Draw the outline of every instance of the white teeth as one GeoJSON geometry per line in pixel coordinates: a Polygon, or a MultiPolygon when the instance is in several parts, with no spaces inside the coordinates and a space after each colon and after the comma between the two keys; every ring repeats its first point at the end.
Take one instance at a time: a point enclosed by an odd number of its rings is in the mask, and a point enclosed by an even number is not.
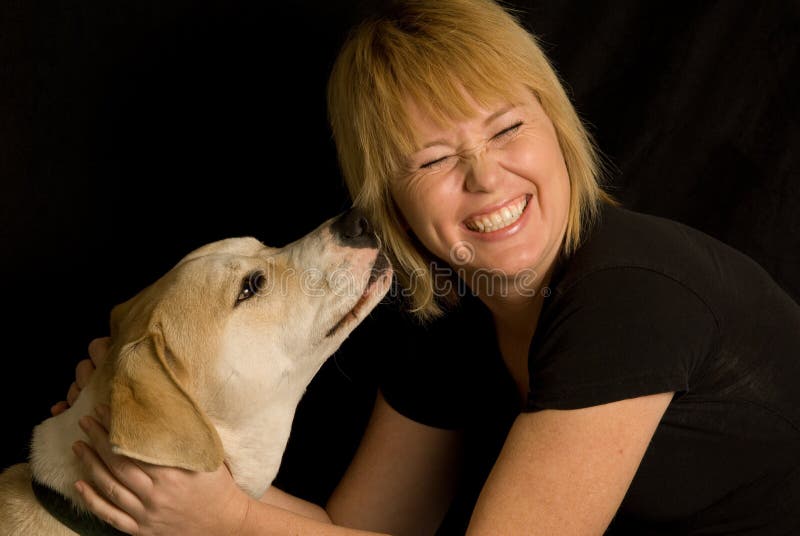
{"type": "Polygon", "coordinates": [[[514,204],[502,208],[492,213],[484,215],[464,223],[471,230],[484,233],[498,230],[513,224],[520,216],[524,210],[527,204],[527,196],[520,201],[514,204]]]}

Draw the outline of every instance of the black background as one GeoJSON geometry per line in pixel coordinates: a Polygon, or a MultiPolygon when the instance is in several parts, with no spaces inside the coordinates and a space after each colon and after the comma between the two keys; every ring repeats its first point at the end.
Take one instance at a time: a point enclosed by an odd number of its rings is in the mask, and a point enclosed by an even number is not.
{"type": "MultiPolygon", "coordinates": [[[[0,405],[4,414],[1,466],[25,459],[31,427],[49,415],[49,406],[63,397],[90,339],[107,334],[109,310],[160,276],[188,251],[207,242],[231,236],[253,235],[271,245],[281,245],[301,236],[349,205],[340,179],[325,114],[325,80],[345,31],[361,9],[352,3],[303,0],[280,6],[268,2],[161,0],[42,2],[33,13],[25,1],[7,3],[0,19],[0,233],[3,259],[0,281],[4,310],[0,405]]],[[[686,222],[747,253],[764,266],[796,300],[800,295],[800,137],[798,127],[800,7],[797,2],[597,1],[517,2],[524,23],[538,35],[613,168],[611,192],[630,208],[686,222]]],[[[348,461],[374,397],[373,365],[387,342],[370,336],[369,319],[323,368],[302,400],[278,484],[310,500],[323,501],[348,461]]]]}

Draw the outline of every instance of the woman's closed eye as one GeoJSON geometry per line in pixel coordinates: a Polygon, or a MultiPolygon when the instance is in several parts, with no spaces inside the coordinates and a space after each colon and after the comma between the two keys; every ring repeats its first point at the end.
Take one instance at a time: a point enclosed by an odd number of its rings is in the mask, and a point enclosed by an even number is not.
{"type": "Polygon", "coordinates": [[[524,122],[519,121],[495,134],[492,138],[492,140],[501,141],[505,140],[511,137],[517,133],[524,122]]]}
{"type": "Polygon", "coordinates": [[[447,155],[430,161],[420,165],[420,169],[436,169],[448,159],[453,157],[456,155],[447,155]]]}
{"type": "MultiPolygon", "coordinates": [[[[524,123],[519,121],[500,131],[490,138],[490,141],[497,141],[502,142],[511,138],[516,134],[517,134],[524,123]]],[[[437,169],[449,159],[459,156],[454,154],[452,155],[446,155],[424,163],[420,165],[420,169],[424,169],[428,170],[437,169]]]]}

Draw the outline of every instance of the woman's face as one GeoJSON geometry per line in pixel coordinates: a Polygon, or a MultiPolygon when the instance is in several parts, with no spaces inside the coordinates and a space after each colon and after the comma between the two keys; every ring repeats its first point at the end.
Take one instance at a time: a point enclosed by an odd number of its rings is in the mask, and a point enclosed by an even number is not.
{"type": "Polygon", "coordinates": [[[552,123],[532,93],[521,88],[514,103],[504,102],[484,109],[474,102],[475,112],[470,119],[439,127],[412,105],[409,109],[416,132],[417,151],[408,156],[409,174],[392,181],[391,192],[411,230],[428,250],[454,268],[464,268],[468,274],[485,271],[510,277],[523,273],[544,275],[556,258],[565,233],[570,199],[570,185],[567,169],[552,123]]]}

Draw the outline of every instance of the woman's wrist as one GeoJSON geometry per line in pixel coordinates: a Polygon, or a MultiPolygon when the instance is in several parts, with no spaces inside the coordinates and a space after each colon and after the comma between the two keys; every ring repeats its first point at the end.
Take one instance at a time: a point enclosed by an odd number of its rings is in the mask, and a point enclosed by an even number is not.
{"type": "Polygon", "coordinates": [[[269,488],[260,499],[254,499],[235,485],[214,513],[214,520],[208,525],[205,534],[224,536],[262,536],[274,534],[286,534],[287,530],[301,534],[319,534],[319,527],[330,526],[332,522],[324,509],[315,504],[293,496],[273,487],[269,488]]]}
{"type": "Polygon", "coordinates": [[[316,504],[291,495],[271,485],[260,499],[260,503],[271,505],[320,522],[327,523],[331,523],[330,518],[325,509],[316,504]]]}
{"type": "Polygon", "coordinates": [[[230,493],[218,511],[216,517],[217,521],[216,526],[209,532],[214,535],[225,536],[244,534],[252,504],[257,501],[249,496],[242,490],[238,486],[234,486],[235,490],[230,493]]]}
{"type": "Polygon", "coordinates": [[[234,535],[239,536],[284,536],[288,534],[322,536],[385,536],[380,533],[371,532],[334,525],[327,517],[325,521],[308,517],[286,509],[249,498],[249,508],[246,512],[241,528],[234,535]]]}

